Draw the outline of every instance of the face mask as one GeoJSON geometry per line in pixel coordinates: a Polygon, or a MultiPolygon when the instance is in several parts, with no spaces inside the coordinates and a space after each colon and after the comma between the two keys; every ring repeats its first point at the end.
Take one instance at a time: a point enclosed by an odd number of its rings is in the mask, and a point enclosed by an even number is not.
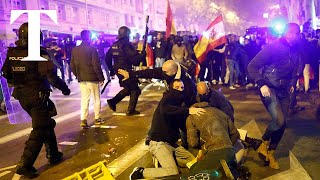
{"type": "Polygon", "coordinates": [[[209,102],[211,97],[211,92],[209,91],[208,93],[201,95],[199,95],[201,102],[209,102]]]}
{"type": "Polygon", "coordinates": [[[169,92],[175,100],[176,101],[178,102],[179,100],[179,102],[183,100],[184,99],[184,95],[183,91],[181,91],[174,89],[170,89],[169,92]]]}

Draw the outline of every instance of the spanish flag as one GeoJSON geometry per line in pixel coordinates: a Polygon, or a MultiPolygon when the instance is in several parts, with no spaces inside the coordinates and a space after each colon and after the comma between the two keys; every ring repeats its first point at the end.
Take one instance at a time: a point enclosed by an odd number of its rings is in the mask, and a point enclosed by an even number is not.
{"type": "Polygon", "coordinates": [[[194,50],[196,56],[199,63],[201,64],[205,59],[208,52],[213,49],[227,42],[226,34],[224,28],[223,19],[222,15],[220,15],[212,22],[203,34],[197,44],[195,45],[194,50]]]}
{"type": "Polygon", "coordinates": [[[177,35],[177,33],[174,25],[172,12],[171,7],[169,1],[170,0],[167,0],[167,5],[166,20],[166,38],[167,38],[172,34],[177,35]]]}

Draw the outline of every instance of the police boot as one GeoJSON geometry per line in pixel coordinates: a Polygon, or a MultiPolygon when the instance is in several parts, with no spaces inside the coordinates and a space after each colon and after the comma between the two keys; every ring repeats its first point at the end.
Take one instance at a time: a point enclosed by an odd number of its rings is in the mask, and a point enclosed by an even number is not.
{"type": "Polygon", "coordinates": [[[30,179],[33,178],[37,177],[39,175],[37,171],[33,166],[34,163],[42,147],[42,143],[40,143],[36,141],[29,140],[26,142],[26,146],[25,148],[22,156],[20,161],[17,166],[16,171],[16,173],[30,179]]]}
{"type": "Polygon", "coordinates": [[[111,99],[107,100],[107,102],[109,106],[109,107],[112,111],[116,112],[116,107],[117,103],[118,103],[124,98],[129,95],[130,95],[129,91],[128,91],[124,89],[120,91],[116,96],[111,99]]]}
{"type": "Polygon", "coordinates": [[[138,99],[138,98],[141,93],[140,89],[139,89],[132,91],[132,93],[130,94],[130,98],[128,110],[126,114],[127,116],[131,116],[140,114],[140,112],[135,110],[138,99]]]}
{"type": "Polygon", "coordinates": [[[268,152],[269,166],[270,167],[273,169],[280,169],[279,163],[277,162],[274,156],[275,151],[273,150],[269,150],[268,152]]]}
{"type": "Polygon", "coordinates": [[[270,141],[263,141],[257,150],[256,150],[259,154],[260,158],[264,160],[265,161],[269,161],[268,156],[268,147],[270,143],[270,141]]]}
{"type": "Polygon", "coordinates": [[[57,145],[53,143],[45,143],[46,151],[46,156],[48,160],[48,163],[52,165],[55,165],[61,162],[62,162],[63,158],[63,153],[59,152],[57,149],[57,145]]]}
{"type": "Polygon", "coordinates": [[[38,177],[39,175],[38,171],[32,166],[31,167],[27,167],[23,166],[23,161],[20,161],[17,166],[16,169],[16,174],[18,174],[25,177],[29,179],[32,179],[38,177]]]}
{"type": "Polygon", "coordinates": [[[49,164],[54,165],[60,163],[63,159],[63,153],[59,152],[58,150],[56,138],[55,134],[53,129],[48,129],[48,131],[46,133],[46,140],[44,144],[45,144],[46,152],[46,156],[48,160],[49,164]]]}

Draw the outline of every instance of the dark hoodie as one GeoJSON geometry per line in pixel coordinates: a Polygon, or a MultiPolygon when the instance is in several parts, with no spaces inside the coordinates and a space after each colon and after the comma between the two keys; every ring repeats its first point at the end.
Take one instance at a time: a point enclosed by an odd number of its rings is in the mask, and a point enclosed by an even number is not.
{"type": "Polygon", "coordinates": [[[184,98],[183,93],[177,90],[171,89],[164,93],[162,98],[159,103],[154,113],[150,130],[150,140],[155,141],[161,142],[160,141],[169,143],[174,147],[179,137],[179,128],[185,127],[185,120],[189,113],[189,109],[187,108],[181,107],[184,98]]]}

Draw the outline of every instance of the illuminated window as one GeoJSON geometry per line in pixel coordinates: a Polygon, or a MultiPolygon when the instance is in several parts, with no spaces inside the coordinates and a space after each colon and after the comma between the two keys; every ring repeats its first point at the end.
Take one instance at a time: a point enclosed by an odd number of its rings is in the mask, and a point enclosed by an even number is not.
{"type": "Polygon", "coordinates": [[[48,10],[49,8],[49,4],[48,0],[40,0],[40,9],[43,10],[48,10]]]}
{"type": "Polygon", "coordinates": [[[25,0],[9,0],[9,3],[11,7],[11,9],[15,10],[19,10],[26,9],[25,0]]]}
{"type": "Polygon", "coordinates": [[[87,13],[88,20],[88,24],[92,24],[92,10],[90,10],[92,9],[88,10],[88,15],[87,13]]]}
{"type": "Polygon", "coordinates": [[[58,18],[62,20],[66,20],[66,16],[65,5],[63,4],[58,4],[57,7],[58,18]]]}
{"type": "Polygon", "coordinates": [[[71,18],[75,21],[77,21],[79,18],[79,11],[78,7],[72,7],[72,17],[74,18],[71,18]]]}

